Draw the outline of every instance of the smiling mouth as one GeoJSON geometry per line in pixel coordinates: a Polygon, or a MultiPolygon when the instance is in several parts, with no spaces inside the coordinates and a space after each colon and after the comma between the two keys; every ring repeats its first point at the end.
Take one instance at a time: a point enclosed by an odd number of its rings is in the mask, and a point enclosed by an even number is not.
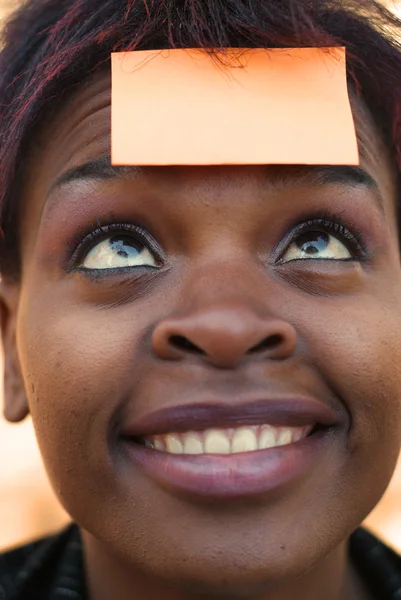
{"type": "Polygon", "coordinates": [[[340,423],[338,414],[327,405],[314,398],[294,396],[279,396],[264,400],[238,401],[234,404],[226,402],[198,403],[165,408],[138,416],[121,430],[122,450],[135,469],[139,469],[157,485],[171,493],[183,494],[188,497],[218,501],[226,501],[264,494],[283,487],[308,475],[332,448],[331,431],[336,429],[340,423]]]}
{"type": "Polygon", "coordinates": [[[170,454],[189,455],[224,455],[248,453],[289,445],[301,441],[317,430],[318,426],[314,424],[307,425],[300,427],[279,427],[268,424],[224,428],[215,428],[198,431],[181,432],[142,437],[132,440],[150,449],[170,454]]]}
{"type": "Polygon", "coordinates": [[[195,404],[165,408],[145,415],[130,423],[122,433],[124,440],[157,454],[190,456],[203,455],[229,455],[248,454],[291,445],[296,445],[323,428],[329,428],[335,424],[336,416],[329,407],[312,398],[292,397],[277,397],[269,400],[238,403],[234,405],[229,403],[195,404]]]}

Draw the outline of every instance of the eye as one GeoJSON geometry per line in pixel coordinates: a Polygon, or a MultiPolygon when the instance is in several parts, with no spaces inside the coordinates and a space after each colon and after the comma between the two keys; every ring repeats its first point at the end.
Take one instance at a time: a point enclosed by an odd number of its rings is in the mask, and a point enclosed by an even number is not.
{"type": "Polygon", "coordinates": [[[336,221],[321,218],[307,221],[298,225],[292,233],[290,241],[281,255],[280,262],[284,263],[296,260],[332,260],[345,261],[354,259],[358,259],[362,260],[366,252],[362,239],[362,233],[358,231],[353,233],[337,220],[336,221]]]}
{"type": "Polygon", "coordinates": [[[286,251],[282,258],[282,262],[288,262],[292,260],[309,259],[343,260],[350,259],[352,256],[350,251],[344,243],[331,234],[319,231],[309,231],[298,236],[291,244],[286,251]]]}
{"type": "Polygon", "coordinates": [[[81,263],[81,267],[89,270],[101,270],[132,267],[138,267],[145,266],[154,268],[159,266],[159,262],[154,253],[144,243],[130,235],[121,234],[108,237],[104,239],[91,248],[84,258],[81,263]]]}

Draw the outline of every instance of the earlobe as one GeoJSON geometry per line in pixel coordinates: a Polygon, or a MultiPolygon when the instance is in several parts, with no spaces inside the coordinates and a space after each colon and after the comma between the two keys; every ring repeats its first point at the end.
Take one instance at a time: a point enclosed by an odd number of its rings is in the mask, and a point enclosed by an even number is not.
{"type": "Polygon", "coordinates": [[[16,339],[16,328],[19,292],[19,284],[0,281],[0,311],[1,317],[0,322],[4,356],[4,416],[9,422],[16,423],[23,421],[29,413],[29,408],[22,376],[21,372],[16,339]]]}

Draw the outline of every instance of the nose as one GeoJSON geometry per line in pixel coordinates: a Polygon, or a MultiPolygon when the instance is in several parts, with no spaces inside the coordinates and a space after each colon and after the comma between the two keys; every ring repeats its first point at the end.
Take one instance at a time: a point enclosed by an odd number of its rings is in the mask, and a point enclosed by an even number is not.
{"type": "Polygon", "coordinates": [[[166,360],[183,360],[189,356],[198,358],[218,368],[232,369],[248,358],[264,358],[272,360],[282,360],[288,358],[294,353],[297,342],[297,335],[293,326],[284,320],[270,316],[263,317],[250,308],[244,307],[229,308],[225,307],[218,308],[214,307],[213,310],[206,310],[180,316],[167,318],[158,323],[153,333],[152,342],[154,351],[159,358],[166,360]]]}

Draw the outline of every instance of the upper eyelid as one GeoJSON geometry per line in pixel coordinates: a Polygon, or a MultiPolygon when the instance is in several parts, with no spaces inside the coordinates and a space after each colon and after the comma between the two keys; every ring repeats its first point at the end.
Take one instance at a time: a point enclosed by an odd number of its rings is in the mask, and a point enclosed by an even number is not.
{"type": "Polygon", "coordinates": [[[124,233],[129,234],[133,234],[132,237],[136,237],[140,240],[152,246],[157,245],[157,243],[151,235],[141,226],[128,223],[108,223],[105,225],[100,225],[92,231],[86,234],[79,243],[78,246],[83,245],[92,238],[95,240],[99,237],[99,242],[114,235],[124,233]]]}
{"type": "Polygon", "coordinates": [[[317,217],[305,220],[300,222],[294,226],[287,232],[286,237],[290,238],[303,233],[305,231],[314,227],[319,227],[335,236],[336,235],[341,237],[341,232],[335,231],[335,227],[343,228],[343,233],[348,234],[349,237],[352,237],[359,246],[363,247],[363,236],[362,232],[354,227],[347,226],[341,219],[329,216],[325,216],[323,217],[317,217]]]}

